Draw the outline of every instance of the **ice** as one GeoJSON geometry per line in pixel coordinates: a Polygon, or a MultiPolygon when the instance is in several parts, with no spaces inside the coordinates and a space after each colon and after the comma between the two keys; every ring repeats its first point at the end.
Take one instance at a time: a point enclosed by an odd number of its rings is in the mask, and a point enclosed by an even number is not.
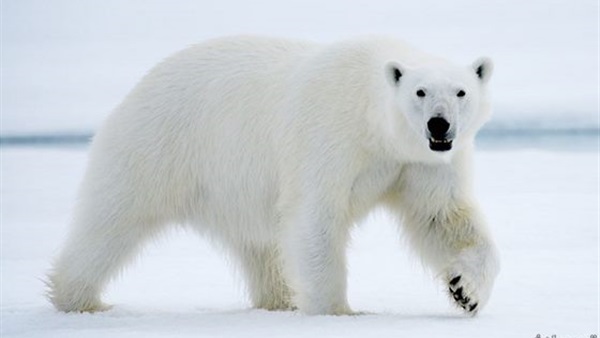
{"type": "MultiPolygon", "coordinates": [[[[443,286],[435,281],[403,243],[395,224],[383,211],[377,211],[353,231],[353,241],[349,251],[349,300],[352,307],[368,314],[352,317],[306,316],[293,312],[270,312],[251,309],[240,282],[227,259],[206,240],[184,230],[176,230],[148,245],[139,260],[109,286],[105,299],[116,306],[111,311],[94,314],[65,314],[56,312],[45,299],[42,279],[64,238],[77,187],[85,166],[86,148],[57,149],[2,147],[2,231],[1,268],[2,276],[1,337],[257,337],[261,336],[312,337],[532,337],[536,336],[585,337],[598,333],[598,150],[545,150],[541,148],[479,151],[476,157],[476,189],[502,254],[502,269],[489,305],[477,318],[465,318],[450,305],[443,286]]],[[[589,142],[598,143],[598,138],[589,138],[589,142]]]]}

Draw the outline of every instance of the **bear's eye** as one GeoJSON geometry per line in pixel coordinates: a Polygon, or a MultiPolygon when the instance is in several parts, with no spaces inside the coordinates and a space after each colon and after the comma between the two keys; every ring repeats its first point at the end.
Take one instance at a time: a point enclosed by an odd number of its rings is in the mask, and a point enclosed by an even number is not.
{"type": "Polygon", "coordinates": [[[465,96],[466,94],[464,90],[459,90],[457,94],[456,93],[457,97],[461,98],[465,96]]]}
{"type": "Polygon", "coordinates": [[[425,91],[420,89],[420,91],[419,89],[416,93],[416,95],[419,97],[425,97],[426,95],[425,91]]]}

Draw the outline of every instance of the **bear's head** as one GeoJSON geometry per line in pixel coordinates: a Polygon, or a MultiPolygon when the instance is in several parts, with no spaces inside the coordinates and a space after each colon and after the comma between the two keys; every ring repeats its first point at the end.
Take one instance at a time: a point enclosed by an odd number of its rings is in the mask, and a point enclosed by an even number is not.
{"type": "Polygon", "coordinates": [[[393,107],[393,113],[402,115],[396,117],[409,127],[402,131],[412,133],[410,139],[418,143],[420,151],[445,155],[466,143],[471,142],[479,129],[489,118],[491,112],[487,96],[487,85],[493,70],[493,62],[488,58],[479,58],[471,66],[461,67],[445,63],[438,63],[416,67],[410,67],[394,61],[387,63],[385,70],[386,76],[393,93],[391,103],[393,107]]]}

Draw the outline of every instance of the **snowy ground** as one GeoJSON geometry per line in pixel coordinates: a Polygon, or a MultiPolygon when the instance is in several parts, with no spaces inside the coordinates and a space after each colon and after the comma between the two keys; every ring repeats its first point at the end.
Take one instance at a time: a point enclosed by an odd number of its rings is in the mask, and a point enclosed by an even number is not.
{"type": "MultiPolygon", "coordinates": [[[[250,309],[242,288],[224,258],[204,240],[190,233],[176,231],[148,246],[140,260],[111,285],[105,299],[116,306],[110,312],[95,314],[65,314],[56,312],[45,300],[42,278],[63,239],[76,188],[85,166],[86,148],[57,149],[2,147],[2,233],[1,270],[2,274],[1,333],[2,337],[276,337],[529,337],[554,335],[558,338],[586,338],[598,333],[598,148],[574,150],[514,149],[480,151],[476,158],[477,190],[502,252],[503,268],[489,306],[477,318],[464,318],[449,305],[442,286],[433,281],[416,260],[401,244],[394,225],[383,213],[376,214],[354,231],[350,255],[349,298],[353,308],[369,314],[352,317],[308,317],[292,312],[269,312],[250,309]]],[[[589,138],[590,144],[597,144],[597,138],[589,138]]]]}

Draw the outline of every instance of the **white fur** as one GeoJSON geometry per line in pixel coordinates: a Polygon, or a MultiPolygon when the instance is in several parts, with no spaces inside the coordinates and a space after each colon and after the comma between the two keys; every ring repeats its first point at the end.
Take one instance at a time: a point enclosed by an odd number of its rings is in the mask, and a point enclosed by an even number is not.
{"type": "Polygon", "coordinates": [[[346,267],[345,252],[351,226],[379,204],[402,216],[402,224],[413,246],[437,274],[447,282],[451,277],[462,274],[466,292],[483,306],[489,295],[498,267],[495,250],[478,209],[472,200],[470,164],[474,134],[490,113],[485,87],[489,76],[479,79],[473,67],[483,64],[491,71],[490,60],[461,68],[422,53],[404,43],[384,38],[372,38],[323,46],[306,42],[250,37],[235,37],[210,41],[181,51],[155,67],[133,90],[99,130],[91,146],[89,164],[81,189],[70,235],[49,276],[50,300],[61,311],[95,311],[107,309],[99,298],[107,283],[130,261],[142,243],[170,224],[187,224],[225,246],[238,259],[254,306],[269,309],[287,309],[295,307],[308,314],[351,314],[346,297],[346,267]],[[456,139],[452,151],[441,153],[429,150],[424,129],[433,108],[440,105],[455,129],[456,139]],[[411,96],[420,85],[438,93],[426,102],[416,102],[411,96]],[[457,86],[468,91],[468,102],[457,103],[453,93],[457,86]],[[391,64],[402,68],[403,74],[398,84],[389,75],[391,64]]]}

